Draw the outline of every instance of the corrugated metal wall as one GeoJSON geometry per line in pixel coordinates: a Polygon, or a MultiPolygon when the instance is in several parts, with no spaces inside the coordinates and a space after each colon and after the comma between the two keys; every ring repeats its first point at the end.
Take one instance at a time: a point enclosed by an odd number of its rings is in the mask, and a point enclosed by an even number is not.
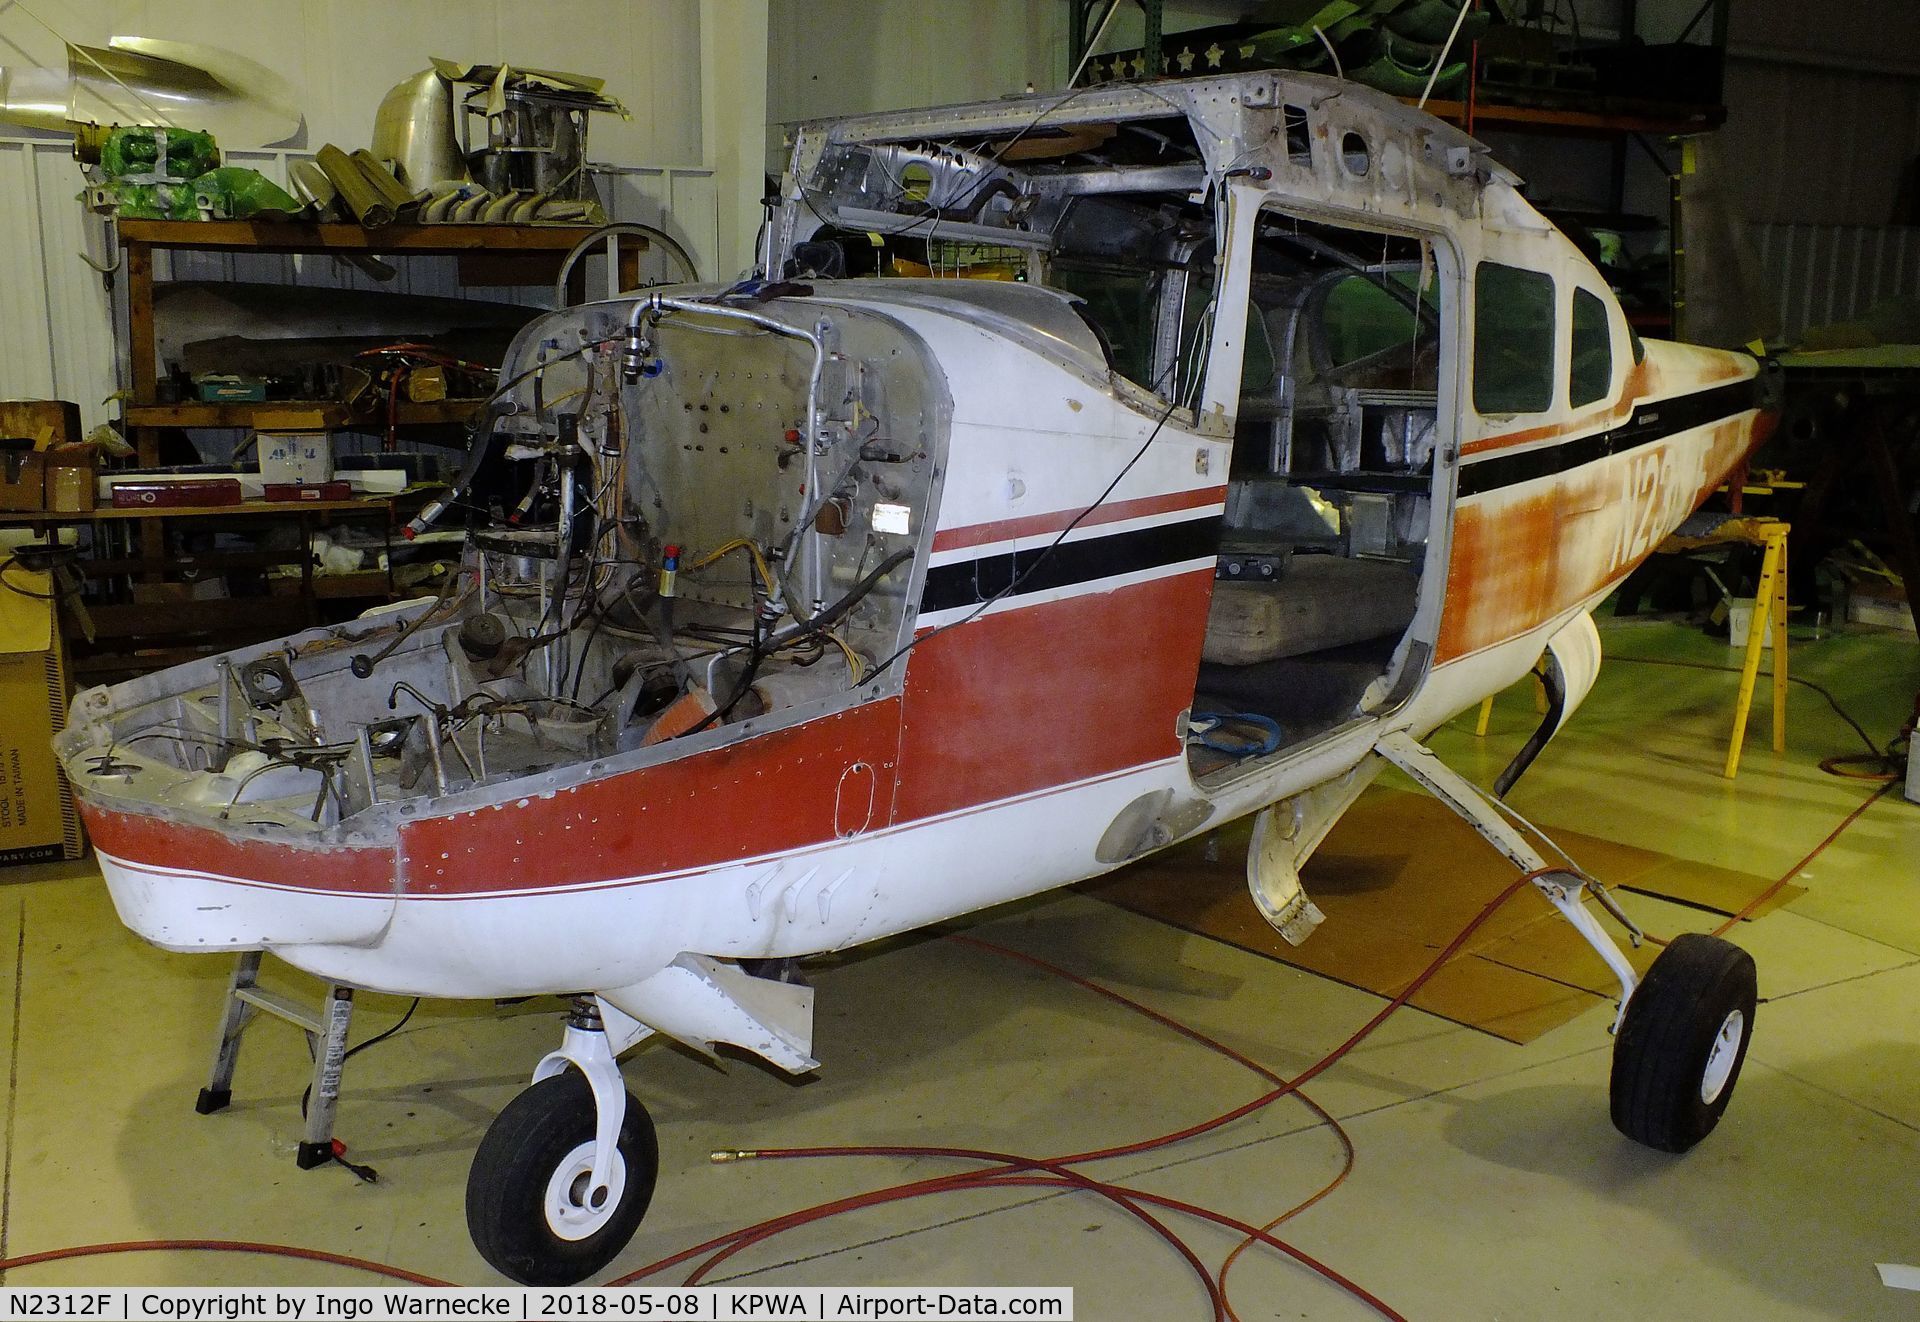
{"type": "MultiPolygon", "coordinates": [[[[80,260],[87,241],[87,220],[76,199],[82,180],[65,141],[34,141],[0,139],[0,398],[71,398],[89,407],[91,418],[105,416],[102,400],[115,389],[114,340],[108,315],[109,299],[100,276],[80,260]]],[[[94,252],[102,250],[96,233],[94,252]]]]}
{"type": "Polygon", "coordinates": [[[1780,328],[1780,343],[1795,343],[1809,327],[1864,320],[1875,305],[1895,298],[1920,299],[1920,227],[1807,224],[1750,224],[1747,241],[1759,261],[1764,290],[1780,328]]]}
{"type": "MultiPolygon", "coordinates": [[[[575,70],[601,77],[634,114],[630,121],[596,115],[590,140],[593,160],[617,163],[601,180],[612,217],[660,225],[686,245],[708,275],[714,274],[718,196],[712,171],[701,164],[699,0],[543,0],[538,6],[507,0],[258,0],[243,6],[216,0],[73,0],[35,8],[72,41],[103,45],[111,35],[141,35],[221,45],[265,64],[294,83],[306,118],[302,133],[286,149],[228,153],[229,163],[250,165],[284,185],[287,166],[323,144],[365,145],[380,96],[433,57],[575,70]]],[[[79,252],[106,256],[100,226],[75,200],[84,180],[65,139],[0,128],[0,398],[53,397],[75,400],[90,427],[118,412],[105,401],[118,384],[114,300],[79,252]]],[[[408,259],[394,282],[382,285],[330,260],[257,255],[183,257],[171,274],[183,278],[231,278],[531,301],[537,290],[458,288],[451,259],[408,259]]],[[[0,66],[28,63],[64,69],[63,46],[17,8],[0,7],[0,66]]]]}

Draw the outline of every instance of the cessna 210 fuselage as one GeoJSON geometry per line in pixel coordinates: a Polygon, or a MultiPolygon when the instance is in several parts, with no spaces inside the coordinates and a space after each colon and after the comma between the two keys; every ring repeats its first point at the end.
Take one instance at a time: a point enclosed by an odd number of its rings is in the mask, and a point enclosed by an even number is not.
{"type": "Polygon", "coordinates": [[[1318,920],[1296,870],[1366,783],[1392,762],[1449,802],[1534,879],[1621,978],[1613,1117],[1637,1139],[1679,1151],[1706,1133],[1726,1103],[1752,1021],[1751,961],[1726,943],[1687,947],[1643,984],[1583,903],[1583,878],[1549,868],[1525,835],[1417,741],[1546,658],[1555,707],[1537,745],[1579,704],[1600,662],[1589,611],[1744,458],[1770,422],[1752,357],[1638,338],[1601,276],[1469,136],[1380,94],[1318,76],[1266,73],[1101,88],[801,126],[752,281],[663,289],[540,315],[512,346],[457,490],[422,513],[422,527],[508,462],[524,477],[523,520],[474,526],[461,570],[438,598],[86,692],[58,744],[120,916],[146,940],[179,951],[266,951],[335,984],[447,998],[582,992],[563,1043],[481,1143],[468,1193],[469,1223],[485,1256],[521,1281],[576,1281],[609,1262],[633,1234],[655,1183],[652,1129],[614,1060],[648,1032],[743,1047],[790,1071],[809,1071],[812,994],[777,962],[848,947],[1089,877],[1258,812],[1248,874],[1254,901],[1293,940],[1318,920]],[[1644,1024],[1680,1022],[1685,1060],[1648,1046],[1644,1024]],[[985,255],[1007,280],[948,278],[957,255],[985,255]]]}

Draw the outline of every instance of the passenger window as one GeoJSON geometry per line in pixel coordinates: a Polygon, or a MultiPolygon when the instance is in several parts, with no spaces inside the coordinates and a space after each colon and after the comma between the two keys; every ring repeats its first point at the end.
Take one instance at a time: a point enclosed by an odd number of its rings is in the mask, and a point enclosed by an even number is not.
{"type": "Polygon", "coordinates": [[[1612,372],[1612,354],[1610,330],[1604,301],[1590,291],[1576,288],[1574,292],[1571,325],[1570,402],[1576,407],[1605,398],[1610,393],[1612,372]]]}
{"type": "Polygon", "coordinates": [[[1553,278],[1547,274],[1484,261],[1477,267],[1475,281],[1474,354],[1474,406],[1483,415],[1543,412],[1551,407],[1553,394],[1555,326],[1555,295],[1553,278]]]}

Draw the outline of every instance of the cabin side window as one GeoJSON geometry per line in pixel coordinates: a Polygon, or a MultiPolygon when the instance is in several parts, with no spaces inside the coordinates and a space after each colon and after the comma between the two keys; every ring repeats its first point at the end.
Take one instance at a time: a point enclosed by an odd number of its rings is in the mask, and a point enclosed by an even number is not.
{"type": "Polygon", "coordinates": [[[1073,199],[1056,234],[1054,246],[1045,264],[1044,283],[1080,297],[1077,309],[1102,341],[1115,372],[1172,404],[1192,406],[1204,375],[1211,336],[1216,284],[1216,237],[1212,208],[1186,198],[1160,194],[1117,194],[1073,199]]]}
{"type": "Polygon", "coordinates": [[[1545,273],[1484,261],[1476,268],[1475,289],[1473,395],[1475,409],[1484,416],[1544,412],[1552,406],[1555,369],[1555,290],[1553,278],[1545,273]]]}
{"type": "Polygon", "coordinates": [[[1613,362],[1611,335],[1605,302],[1588,290],[1577,288],[1573,291],[1570,348],[1570,405],[1578,407],[1606,398],[1611,392],[1613,362]]]}

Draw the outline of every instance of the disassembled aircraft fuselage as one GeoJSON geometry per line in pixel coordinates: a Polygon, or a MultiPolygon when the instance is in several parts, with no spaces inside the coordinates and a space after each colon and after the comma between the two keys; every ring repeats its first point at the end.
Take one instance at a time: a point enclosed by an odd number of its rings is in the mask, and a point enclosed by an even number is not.
{"type": "MultiPolygon", "coordinates": [[[[1398,764],[1466,815],[1599,949],[1623,985],[1613,1114],[1635,1138],[1679,1151],[1713,1127],[1744,1052],[1753,1004],[1702,994],[1696,968],[1636,975],[1582,903],[1583,878],[1548,866],[1494,805],[1415,741],[1547,657],[1556,708],[1531,751],[1579,704],[1600,663],[1589,611],[1719,483],[1769,424],[1752,358],[1637,338],[1601,277],[1468,136],[1381,95],[1317,76],[1261,74],[1124,86],[801,127],[755,283],[665,290],[544,315],[515,342],[469,469],[502,446],[532,471],[527,527],[475,530],[461,575],[439,599],[85,693],[59,746],[122,918],[148,941],[180,951],[263,949],[335,983],[444,998],[590,991],[557,1051],[487,1136],[469,1190],[469,1220],[488,1259],[522,1281],[576,1281],[611,1260],[634,1232],[653,1184],[651,1133],[613,1058],[649,1032],[743,1047],[790,1071],[810,1070],[811,991],[758,964],[852,946],[1081,879],[1259,811],[1248,879],[1262,912],[1293,939],[1317,922],[1296,869],[1384,764],[1398,764]],[[1641,1006],[1699,1018],[1697,1062],[1648,1059],[1641,1006]],[[916,260],[932,271],[970,251],[1016,279],[862,278],[916,260]]],[[[1692,964],[1746,960],[1719,942],[1692,964]]]]}

